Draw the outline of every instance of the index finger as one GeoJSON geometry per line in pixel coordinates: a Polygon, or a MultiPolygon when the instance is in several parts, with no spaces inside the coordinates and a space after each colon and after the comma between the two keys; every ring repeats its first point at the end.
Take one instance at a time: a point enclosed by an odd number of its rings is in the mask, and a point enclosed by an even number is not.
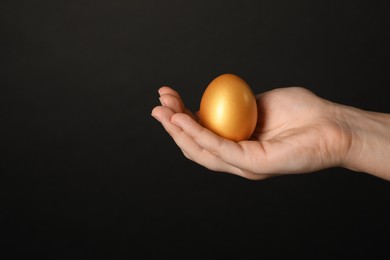
{"type": "Polygon", "coordinates": [[[179,126],[187,134],[201,147],[216,155],[226,162],[238,168],[255,172],[262,172],[267,173],[268,167],[266,155],[262,146],[261,143],[246,141],[237,142],[223,138],[206,129],[189,118],[182,114],[176,114],[171,118],[172,122],[179,126]],[[260,166],[263,170],[259,170],[260,166]]]}

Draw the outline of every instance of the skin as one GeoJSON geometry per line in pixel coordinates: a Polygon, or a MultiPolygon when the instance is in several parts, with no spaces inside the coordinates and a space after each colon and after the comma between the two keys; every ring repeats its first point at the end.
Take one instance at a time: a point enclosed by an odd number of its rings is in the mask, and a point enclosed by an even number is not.
{"type": "Polygon", "coordinates": [[[252,180],[260,180],[279,175],[308,173],[331,167],[343,167],[354,171],[367,173],[390,181],[390,114],[367,111],[329,101],[322,98],[305,88],[299,87],[293,87],[279,88],[256,95],[259,114],[257,125],[252,137],[248,140],[236,142],[222,138],[213,133],[199,124],[197,116],[186,108],[178,92],[169,87],[165,86],[158,90],[160,97],[161,106],[154,107],[151,115],[159,121],[187,158],[213,171],[234,174],[252,180]]]}

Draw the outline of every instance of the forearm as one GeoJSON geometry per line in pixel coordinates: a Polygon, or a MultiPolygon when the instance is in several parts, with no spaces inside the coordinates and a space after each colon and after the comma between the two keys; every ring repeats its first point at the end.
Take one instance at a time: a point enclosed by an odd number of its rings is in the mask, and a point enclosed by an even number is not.
{"type": "Polygon", "coordinates": [[[352,170],[371,174],[390,181],[390,114],[371,112],[346,106],[342,106],[341,110],[343,111],[344,117],[348,126],[348,131],[350,132],[351,140],[350,146],[343,162],[345,167],[352,170]]]}

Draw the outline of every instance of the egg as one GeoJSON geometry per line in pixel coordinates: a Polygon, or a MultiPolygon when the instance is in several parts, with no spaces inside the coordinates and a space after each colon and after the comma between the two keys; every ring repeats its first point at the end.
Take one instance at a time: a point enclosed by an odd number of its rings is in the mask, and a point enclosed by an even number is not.
{"type": "Polygon", "coordinates": [[[227,73],[214,78],[207,86],[201,98],[199,113],[199,121],[201,125],[218,135],[224,138],[232,140],[236,142],[249,139],[252,135],[256,126],[258,118],[258,113],[256,100],[251,88],[245,80],[234,74],[227,73]]]}

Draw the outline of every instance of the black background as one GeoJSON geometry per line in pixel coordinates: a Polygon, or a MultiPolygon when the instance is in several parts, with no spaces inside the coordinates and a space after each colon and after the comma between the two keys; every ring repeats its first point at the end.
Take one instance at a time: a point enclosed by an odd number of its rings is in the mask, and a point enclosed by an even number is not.
{"type": "Polygon", "coordinates": [[[186,159],[159,123],[150,116],[152,108],[158,104],[158,87],[168,85],[178,90],[189,108],[196,111],[205,86],[217,75],[228,72],[241,75],[257,94],[277,87],[297,85],[305,87],[329,100],[381,112],[390,112],[390,105],[386,94],[389,84],[389,9],[384,1],[289,1],[285,0],[247,1],[220,1],[82,0],[77,1],[4,1],[0,2],[1,126],[1,224],[0,231],[2,259],[14,259],[22,255],[44,259],[232,259],[274,259],[282,256],[286,259],[354,259],[359,256],[378,258],[388,256],[390,228],[390,182],[369,175],[338,168],[292,176],[283,176],[262,181],[252,181],[228,174],[212,172],[186,159]]]}

